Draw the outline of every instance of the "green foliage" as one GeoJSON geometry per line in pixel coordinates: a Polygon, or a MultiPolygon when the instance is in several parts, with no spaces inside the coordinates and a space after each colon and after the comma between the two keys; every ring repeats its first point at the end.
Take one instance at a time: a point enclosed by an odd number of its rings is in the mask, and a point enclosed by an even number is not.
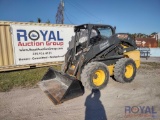
{"type": "Polygon", "coordinates": [[[150,34],[153,35],[157,34],[157,32],[153,32],[153,33],[150,34]]]}
{"type": "Polygon", "coordinates": [[[42,22],[41,18],[37,18],[37,22],[40,23],[42,22]]]}
{"type": "MultiPolygon", "coordinates": [[[[0,73],[0,91],[8,91],[15,87],[32,87],[36,85],[42,78],[43,76],[46,72],[48,68],[49,67],[45,67],[41,68],[31,69],[23,70],[8,72],[4,72],[0,73]]],[[[60,70],[60,66],[54,66],[55,69],[60,70]]]]}
{"type": "Polygon", "coordinates": [[[51,23],[49,19],[45,22],[48,24],[50,24],[51,23]]]}

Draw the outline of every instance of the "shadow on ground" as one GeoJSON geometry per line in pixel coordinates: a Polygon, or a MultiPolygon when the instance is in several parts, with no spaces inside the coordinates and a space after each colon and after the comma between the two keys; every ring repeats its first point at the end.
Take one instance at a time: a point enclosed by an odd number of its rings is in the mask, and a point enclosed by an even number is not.
{"type": "Polygon", "coordinates": [[[86,109],[85,112],[85,120],[107,120],[107,116],[103,105],[101,101],[100,102],[100,98],[101,94],[99,90],[95,90],[93,89],[91,93],[91,94],[88,95],[85,102],[86,109]]]}

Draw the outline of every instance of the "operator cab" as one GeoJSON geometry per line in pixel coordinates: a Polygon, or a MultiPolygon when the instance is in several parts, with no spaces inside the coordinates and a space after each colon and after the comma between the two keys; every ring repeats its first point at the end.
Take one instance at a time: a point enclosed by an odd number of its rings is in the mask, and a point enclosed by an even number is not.
{"type": "Polygon", "coordinates": [[[113,26],[106,25],[90,24],[86,24],[78,26],[75,27],[76,37],[75,35],[76,39],[76,43],[77,47],[79,45],[83,47],[87,47],[87,46],[95,44],[99,41],[102,40],[106,40],[110,37],[115,34],[115,29],[111,27],[113,26]]]}
{"type": "Polygon", "coordinates": [[[75,40],[74,38],[75,46],[75,53],[77,57],[83,50],[89,48],[87,47],[97,45],[100,43],[98,42],[106,41],[113,35],[115,34],[115,29],[111,27],[113,26],[107,25],[91,24],[83,24],[85,25],[75,26],[75,40]]]}

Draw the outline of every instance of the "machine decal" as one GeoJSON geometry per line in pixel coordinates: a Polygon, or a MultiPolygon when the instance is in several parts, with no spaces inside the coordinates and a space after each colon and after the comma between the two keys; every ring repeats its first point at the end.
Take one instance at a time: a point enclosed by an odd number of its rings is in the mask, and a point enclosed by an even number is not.
{"type": "Polygon", "coordinates": [[[100,50],[103,50],[109,46],[109,42],[107,41],[103,43],[101,43],[99,47],[100,47],[100,50]]]}

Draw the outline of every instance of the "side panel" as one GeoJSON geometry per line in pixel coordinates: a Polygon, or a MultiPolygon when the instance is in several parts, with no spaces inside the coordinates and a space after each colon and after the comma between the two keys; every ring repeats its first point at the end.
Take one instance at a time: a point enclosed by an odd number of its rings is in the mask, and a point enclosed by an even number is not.
{"type": "Polygon", "coordinates": [[[111,66],[107,66],[109,71],[110,76],[113,76],[114,74],[114,65],[109,65],[111,66]]]}
{"type": "Polygon", "coordinates": [[[135,61],[137,69],[138,67],[139,69],[140,63],[140,52],[141,51],[135,50],[133,51],[132,51],[124,53],[125,56],[129,58],[131,58],[135,61]]]}

